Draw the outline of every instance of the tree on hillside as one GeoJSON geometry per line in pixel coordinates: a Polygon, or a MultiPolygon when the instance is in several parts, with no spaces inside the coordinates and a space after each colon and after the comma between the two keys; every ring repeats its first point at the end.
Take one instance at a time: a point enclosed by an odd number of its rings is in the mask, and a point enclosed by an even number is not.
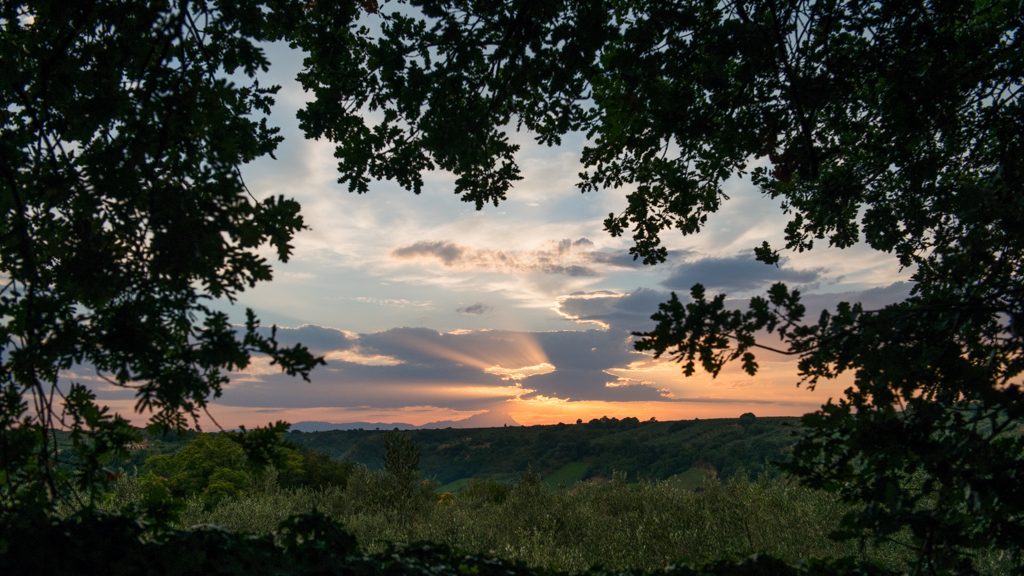
{"type": "MultiPolygon", "coordinates": [[[[648,264],[666,259],[660,236],[667,230],[696,234],[726,198],[723,181],[745,174],[788,213],[785,250],[806,251],[822,244],[844,249],[862,241],[892,256],[914,275],[909,299],[876,311],[849,302],[809,319],[798,292],[778,283],[743,310],[734,310],[696,284],[688,297],[672,296],[652,318],[658,323],[637,342],[637,348],[680,361],[687,376],[700,366],[715,375],[729,360],[756,374],[758,349],[769,346],[799,357],[802,384],[809,386],[852,372],[855,384],[804,420],[805,430],[791,466],[808,484],[834,489],[862,506],[845,523],[851,534],[886,539],[908,529],[924,570],[963,568],[970,562],[968,548],[992,545],[1020,559],[1024,535],[1024,404],[1020,384],[1024,314],[1024,194],[1021,187],[1024,157],[1024,25],[1018,0],[872,2],[833,0],[449,2],[414,1],[403,10],[381,6],[372,28],[333,29],[337,11],[330,3],[317,2],[295,40],[309,55],[301,80],[315,98],[299,115],[308,135],[336,141],[341,181],[364,193],[371,178],[391,178],[418,193],[423,169],[446,169],[456,174],[455,192],[478,207],[503,200],[519,175],[509,131],[526,127],[543,144],[557,144],[567,132],[586,133],[580,191],[627,187],[628,206],[604,222],[611,235],[633,235],[632,255],[648,264]]],[[[766,243],[753,247],[759,260],[778,265],[781,253],[766,243]]]]}
{"type": "Polygon", "coordinates": [[[384,434],[384,468],[400,485],[405,486],[413,484],[419,476],[420,456],[420,450],[413,442],[411,436],[398,430],[394,430],[384,434]]]}
{"type": "Polygon", "coordinates": [[[303,346],[279,347],[272,331],[263,331],[251,310],[241,331],[212,305],[215,299],[233,300],[241,290],[271,278],[271,267],[259,249],[269,245],[283,262],[289,258],[292,235],[304,227],[297,202],[280,196],[254,199],[240,177],[239,165],[270,153],[281,139],[265,120],[277,88],[261,86],[255,76],[269,64],[257,43],[280,39],[288,24],[287,14],[303,13],[278,2],[108,2],[36,1],[2,3],[0,14],[0,254],[0,512],[31,502],[53,500],[62,490],[64,471],[57,463],[72,451],[78,483],[85,488],[101,478],[110,450],[124,445],[131,432],[125,420],[96,405],[94,394],[82,382],[88,379],[134,392],[136,407],[160,426],[183,427],[203,411],[209,399],[220,395],[229,371],[245,368],[252,353],[266,354],[287,373],[305,377],[318,362],[303,346]],[[70,431],[70,445],[59,451],[57,430],[70,431]],[[282,9],[271,16],[270,4],[282,9]]]}

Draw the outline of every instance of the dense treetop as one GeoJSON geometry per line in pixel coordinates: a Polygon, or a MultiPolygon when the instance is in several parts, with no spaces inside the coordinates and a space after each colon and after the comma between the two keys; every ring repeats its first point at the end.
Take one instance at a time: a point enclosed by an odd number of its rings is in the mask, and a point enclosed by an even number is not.
{"type": "Polygon", "coordinates": [[[0,85],[0,312],[0,423],[3,433],[2,505],[37,497],[44,486],[52,499],[58,490],[56,428],[71,429],[74,449],[81,453],[77,475],[84,486],[103,476],[104,452],[123,443],[130,434],[124,421],[95,406],[93,393],[62,371],[73,369],[135,392],[137,410],[151,413],[156,424],[180,428],[204,409],[209,398],[220,395],[228,371],[245,367],[252,352],[268,353],[286,372],[305,376],[317,362],[304,347],[282,348],[251,312],[241,331],[210,303],[271,278],[271,266],[259,248],[269,245],[278,259],[288,259],[292,234],[304,227],[297,203],[281,196],[253,199],[239,175],[240,164],[270,153],[281,139],[265,119],[277,88],[261,86],[255,76],[269,64],[257,43],[282,38],[257,4],[200,2],[5,2],[0,10],[0,59],[5,63],[0,85]]]}

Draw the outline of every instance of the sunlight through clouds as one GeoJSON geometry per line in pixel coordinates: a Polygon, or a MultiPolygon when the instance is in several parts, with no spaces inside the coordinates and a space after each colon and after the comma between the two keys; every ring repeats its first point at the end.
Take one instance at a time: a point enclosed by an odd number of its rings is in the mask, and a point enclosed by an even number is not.
{"type": "Polygon", "coordinates": [[[547,374],[557,371],[554,365],[544,362],[539,364],[528,366],[524,366],[517,368],[506,368],[500,365],[495,365],[485,369],[485,373],[497,375],[502,379],[518,382],[530,377],[543,374],[547,374]]]}
{"type": "Polygon", "coordinates": [[[329,405],[333,421],[377,419],[416,422],[464,419],[507,409],[515,420],[526,424],[614,416],[673,418],[736,416],[744,407],[760,414],[802,414],[838,392],[831,382],[812,393],[797,387],[796,359],[761,356],[761,371],[754,379],[730,365],[714,381],[704,373],[684,379],[677,364],[635,353],[630,333],[654,328],[650,317],[674,290],[684,297],[694,281],[729,295],[728,306],[740,307],[775,280],[801,287],[811,311],[833,306],[841,299],[892,303],[906,296],[910,270],[900,270],[891,257],[858,245],[840,252],[826,247],[803,253],[785,253],[781,268],[754,263],[750,250],[766,240],[779,249],[784,243],[785,216],[776,201],[765,197],[745,178],[726,181],[724,201],[699,235],[664,234],[668,262],[646,267],[628,254],[631,238],[612,238],[603,230],[602,219],[625,208],[629,187],[581,194],[576,187],[584,135],[568,134],[558,149],[536,145],[531,134],[513,134],[523,178],[500,206],[478,211],[455,195],[453,175],[439,170],[425,174],[422,195],[415,195],[390,182],[373,182],[367,195],[354,195],[339,184],[333,144],[303,138],[294,114],[308,97],[294,81],[303,56],[277,43],[267,52],[274,65],[268,82],[283,85],[271,118],[286,139],[277,150],[278,161],[263,158],[244,167],[243,176],[256,197],[283,194],[297,198],[309,229],[297,234],[289,263],[274,263],[275,279],[241,295],[239,307],[221,306],[240,324],[246,305],[280,327],[278,335],[289,343],[308,342],[329,364],[313,372],[309,384],[282,376],[278,368],[258,359],[235,375],[219,408],[252,425],[271,419],[325,420],[329,405]]]}
{"type": "Polygon", "coordinates": [[[357,349],[350,349],[348,350],[332,351],[327,353],[324,357],[326,361],[340,360],[345,362],[370,366],[396,366],[404,363],[401,359],[381,354],[366,354],[361,352],[357,349]]]}

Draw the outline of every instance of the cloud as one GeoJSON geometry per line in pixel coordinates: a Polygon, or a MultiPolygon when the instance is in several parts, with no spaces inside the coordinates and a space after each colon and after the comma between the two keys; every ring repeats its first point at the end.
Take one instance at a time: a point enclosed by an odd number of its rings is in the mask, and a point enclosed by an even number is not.
{"type": "Polygon", "coordinates": [[[606,373],[589,370],[563,370],[556,373],[540,375],[530,379],[529,386],[533,391],[523,396],[524,400],[542,396],[563,399],[571,401],[606,401],[629,402],[652,401],[672,401],[671,397],[667,392],[652,385],[652,383],[632,382],[625,384],[617,378],[606,373]]]}
{"type": "MultiPolygon", "coordinates": [[[[796,375],[792,359],[759,354],[763,370],[752,380],[732,364],[716,382],[682,378],[675,364],[656,361],[635,351],[630,331],[651,329],[649,317],[668,294],[642,288],[627,292],[600,291],[569,294],[559,300],[559,311],[581,322],[601,323],[602,329],[538,332],[498,330],[465,330],[442,332],[425,328],[400,328],[361,334],[314,325],[278,329],[277,337],[284,346],[300,341],[327,358],[328,364],[313,371],[310,383],[283,375],[266,357],[256,356],[249,368],[232,376],[219,405],[266,410],[317,409],[334,406],[350,410],[399,410],[414,406],[433,406],[440,410],[479,411],[504,401],[542,402],[545,398],[583,405],[589,402],[667,403],[674,405],[814,402],[791,390],[796,375]]],[[[823,308],[833,308],[838,301],[858,301],[873,309],[904,299],[911,285],[898,283],[860,292],[804,295],[810,320],[823,308]]],[[[81,377],[89,371],[76,370],[75,376],[94,389],[102,401],[127,401],[130,392],[105,386],[101,380],[81,377]]],[[[729,300],[729,306],[746,307],[746,299],[729,300]]]]}
{"type": "Polygon", "coordinates": [[[399,258],[405,259],[419,257],[432,256],[437,258],[443,262],[446,266],[452,266],[461,261],[465,254],[467,249],[451,242],[443,241],[418,241],[416,243],[393,250],[392,255],[399,258]]]}
{"type": "Polygon", "coordinates": [[[660,283],[671,290],[689,290],[693,284],[700,283],[706,287],[729,292],[739,292],[759,289],[770,283],[782,281],[791,283],[806,284],[819,280],[823,271],[819,269],[793,270],[769,265],[756,261],[750,253],[726,258],[706,258],[683,264],[677,267],[668,278],[660,283]]]}
{"type": "Polygon", "coordinates": [[[482,315],[492,311],[492,307],[482,303],[475,303],[467,306],[457,308],[456,311],[463,314],[478,315],[482,315]]]}
{"type": "Polygon", "coordinates": [[[909,297],[913,284],[908,282],[896,282],[889,285],[860,291],[819,294],[803,294],[801,301],[806,308],[805,318],[812,321],[817,319],[822,310],[828,309],[834,312],[836,305],[840,302],[860,303],[865,310],[875,310],[904,300],[909,297]]]}
{"type": "MultiPolygon", "coordinates": [[[[281,346],[293,346],[300,343],[309,348],[313,354],[321,355],[333,351],[347,350],[355,346],[357,336],[353,333],[312,324],[306,324],[296,327],[277,327],[275,337],[281,346]]],[[[259,331],[262,335],[270,337],[272,329],[267,327],[259,327],[259,331]]]]}
{"type": "Polygon", "coordinates": [[[325,360],[329,362],[338,360],[349,363],[371,366],[394,366],[402,364],[403,360],[379,354],[367,354],[358,349],[349,349],[329,352],[325,356],[325,360]]]}
{"type": "Polygon", "coordinates": [[[565,239],[549,242],[537,250],[500,250],[471,247],[449,241],[420,241],[394,249],[391,253],[392,257],[401,260],[409,260],[426,258],[439,260],[446,267],[465,269],[486,270],[505,272],[534,272],[563,275],[573,277],[595,277],[600,275],[596,267],[637,268],[643,266],[623,250],[594,249],[594,242],[584,236],[575,240],[565,239]]]}
{"type": "Polygon", "coordinates": [[[543,249],[532,251],[478,249],[460,245],[447,241],[421,241],[395,249],[391,253],[393,257],[404,260],[419,258],[437,258],[447,267],[490,270],[509,272],[538,272],[548,274],[558,274],[574,277],[583,277],[596,276],[597,272],[585,265],[586,260],[583,254],[576,255],[572,239],[551,243],[543,249]]]}
{"type": "Polygon", "coordinates": [[[630,381],[627,385],[618,377],[611,374],[609,370],[630,364],[643,356],[633,350],[629,332],[619,329],[604,330],[568,331],[537,333],[536,337],[556,371],[531,377],[523,385],[533,391],[523,398],[545,396],[574,401],[598,400],[605,401],[627,401],[664,400],[670,399],[666,392],[650,382],[630,381]]]}
{"type": "Polygon", "coordinates": [[[327,358],[328,365],[312,372],[310,383],[282,375],[275,366],[254,363],[251,369],[235,374],[220,404],[235,406],[305,408],[324,406],[369,407],[389,409],[418,405],[438,406],[456,410],[476,410],[506,400],[537,395],[573,400],[604,400],[629,401],[667,399],[666,393],[650,382],[624,380],[608,371],[628,364],[642,357],[632,350],[628,332],[603,330],[536,332],[489,330],[440,332],[424,328],[400,328],[360,335],[310,325],[289,329],[279,329],[279,338],[310,344],[327,358]],[[323,351],[324,346],[334,343],[340,348],[323,351]]]}
{"type": "Polygon", "coordinates": [[[378,298],[372,297],[360,296],[353,299],[356,301],[368,304],[372,304],[380,306],[404,307],[425,308],[431,307],[433,303],[431,301],[387,298],[378,298]]]}
{"type": "Polygon", "coordinates": [[[612,328],[627,332],[646,330],[650,328],[652,323],[650,316],[657,311],[659,304],[669,299],[669,293],[643,288],[638,288],[628,293],[610,291],[579,292],[559,297],[556,309],[562,316],[583,324],[592,324],[606,328],[612,328]]]}
{"type": "Polygon", "coordinates": [[[545,362],[537,365],[511,369],[499,366],[495,366],[485,369],[485,372],[499,376],[502,380],[518,382],[537,375],[551,373],[555,371],[555,367],[549,363],[545,362]]]}
{"type": "Polygon", "coordinates": [[[615,267],[624,268],[641,268],[645,266],[641,260],[635,258],[627,252],[619,251],[594,251],[589,254],[590,262],[597,264],[602,264],[615,267]]]}
{"type": "MultiPolygon", "coordinates": [[[[715,383],[705,384],[700,378],[682,379],[675,364],[657,361],[635,351],[630,331],[651,329],[650,315],[669,295],[642,287],[631,292],[600,291],[569,294],[559,299],[559,311],[577,321],[599,323],[603,329],[537,332],[500,330],[463,330],[442,332],[426,328],[396,328],[378,332],[360,334],[314,325],[278,328],[276,337],[284,346],[302,342],[327,359],[328,364],[313,371],[310,383],[284,375],[263,356],[256,356],[248,368],[233,375],[219,404],[266,409],[310,409],[333,406],[349,409],[401,409],[412,406],[429,406],[458,411],[483,410],[497,402],[519,399],[534,402],[550,397],[573,403],[600,402],[743,403],[772,402],[787,390],[796,381],[793,360],[765,353],[758,356],[763,370],[752,380],[732,364],[715,383]]],[[[906,298],[912,285],[897,282],[889,286],[857,292],[804,295],[810,321],[824,308],[834,308],[839,301],[863,302],[866,308],[877,308],[906,298]]],[[[83,367],[64,377],[81,380],[96,391],[101,400],[126,400],[132,392],[106,386],[83,367]]],[[[727,305],[745,308],[747,299],[732,299],[727,305]]]]}

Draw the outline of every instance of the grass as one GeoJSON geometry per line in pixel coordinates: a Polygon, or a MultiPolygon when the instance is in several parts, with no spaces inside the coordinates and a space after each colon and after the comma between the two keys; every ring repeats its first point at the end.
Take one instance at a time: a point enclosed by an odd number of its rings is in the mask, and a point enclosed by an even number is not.
{"type": "Polygon", "coordinates": [[[462,491],[471,481],[471,478],[460,478],[460,479],[450,482],[441,486],[436,490],[441,493],[454,493],[462,491]]]}
{"type": "Polygon", "coordinates": [[[544,482],[546,485],[553,488],[570,486],[585,478],[590,466],[583,462],[572,462],[562,466],[554,472],[545,477],[544,482]]]}
{"type": "MultiPolygon", "coordinates": [[[[855,543],[838,543],[828,538],[846,509],[831,495],[806,489],[787,479],[751,480],[739,477],[725,481],[706,479],[695,492],[688,478],[651,482],[627,483],[620,480],[580,482],[566,488],[552,489],[533,483],[511,487],[494,483],[487,487],[438,496],[429,485],[420,484],[405,492],[397,489],[385,473],[358,468],[345,488],[283,490],[268,482],[260,489],[211,507],[194,498],[188,501],[179,520],[183,527],[211,523],[234,531],[264,534],[271,532],[284,517],[316,509],[344,523],[366,551],[379,552],[392,542],[426,541],[446,544],[463,551],[525,562],[531,566],[577,572],[598,565],[614,569],[658,570],[671,563],[703,563],[767,553],[793,563],[806,559],[861,555],[893,568],[901,565],[905,552],[893,545],[867,547],[862,555],[855,543]]],[[[131,478],[124,478],[111,506],[117,509],[143,497],[131,478]]],[[[567,470],[566,475],[579,473],[579,467],[567,470]]]]}
{"type": "Polygon", "coordinates": [[[714,479],[715,475],[713,471],[705,467],[692,467],[684,472],[675,475],[671,477],[671,481],[679,484],[685,487],[695,490],[699,489],[706,483],[714,479]]]}

